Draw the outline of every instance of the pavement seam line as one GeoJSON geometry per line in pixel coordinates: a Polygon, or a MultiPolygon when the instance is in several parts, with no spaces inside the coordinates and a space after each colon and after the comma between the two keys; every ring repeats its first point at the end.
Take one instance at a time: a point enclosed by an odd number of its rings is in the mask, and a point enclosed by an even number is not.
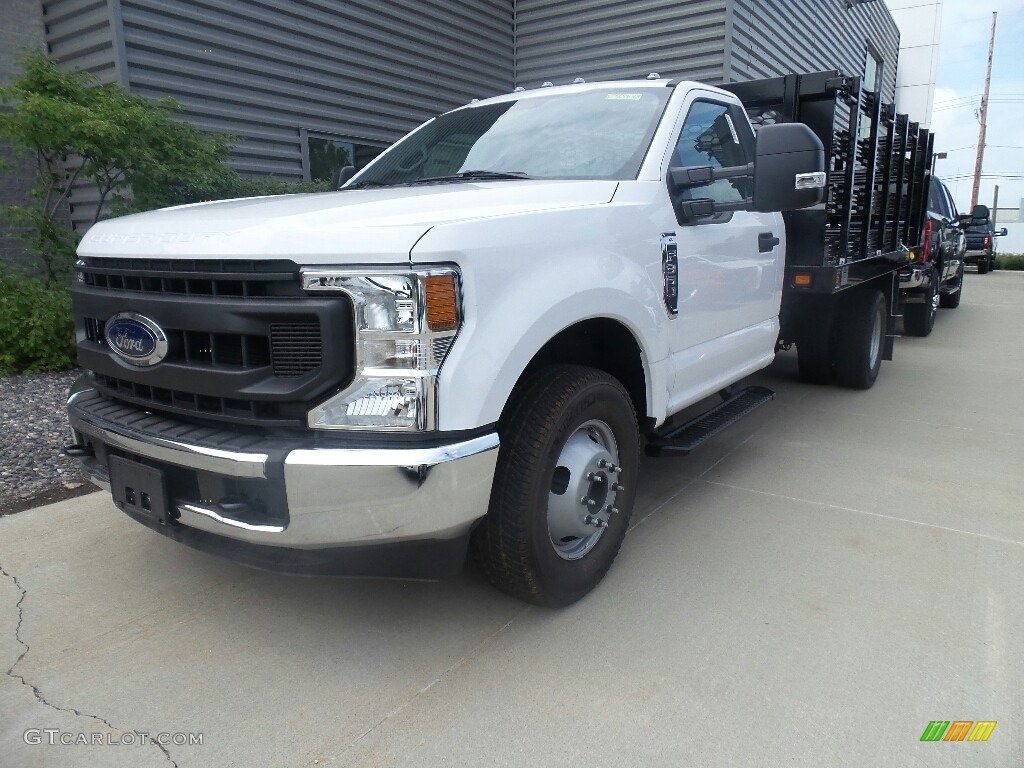
{"type": "MultiPolygon", "coordinates": [[[[1009,433],[992,430],[966,427],[897,416],[882,416],[868,412],[858,411],[841,411],[839,412],[848,415],[888,422],[895,421],[905,422],[909,424],[921,425],[966,432],[1011,437],[1019,437],[1018,433],[1009,433]]],[[[837,411],[811,405],[801,407],[802,412],[807,410],[823,414],[833,414],[837,411]]]]}
{"type": "Polygon", "coordinates": [[[1024,547],[1023,541],[955,528],[872,511],[858,509],[834,504],[781,494],[710,480],[702,480],[705,484],[712,485],[785,500],[799,502],[827,508],[832,510],[850,512],[897,522],[980,538],[1000,543],[1024,547]]]}
{"type": "Polygon", "coordinates": [[[417,699],[425,694],[450,675],[478,656],[483,649],[489,645],[521,616],[534,606],[526,605],[517,612],[502,626],[482,640],[465,655],[448,667],[427,684],[364,731],[338,754],[329,758],[324,762],[334,762],[342,759],[362,741],[383,725],[410,707],[417,699]]]}
{"type": "MultiPolygon", "coordinates": [[[[30,689],[38,702],[49,708],[59,712],[72,713],[77,717],[88,718],[103,724],[112,730],[121,733],[130,732],[117,727],[101,716],[81,711],[72,707],[59,706],[48,701],[37,686],[27,680],[19,673],[14,670],[28,653],[30,649],[29,644],[21,637],[21,630],[24,618],[23,603],[27,596],[27,591],[14,574],[10,573],[0,563],[0,573],[11,580],[20,594],[19,598],[15,606],[17,611],[17,620],[15,628],[15,639],[24,649],[18,657],[6,672],[6,676],[19,682],[30,689]]],[[[165,746],[155,741],[151,741],[163,754],[166,759],[176,768],[178,765],[165,746]]],[[[141,737],[141,732],[131,729],[131,733],[141,737]]]]}

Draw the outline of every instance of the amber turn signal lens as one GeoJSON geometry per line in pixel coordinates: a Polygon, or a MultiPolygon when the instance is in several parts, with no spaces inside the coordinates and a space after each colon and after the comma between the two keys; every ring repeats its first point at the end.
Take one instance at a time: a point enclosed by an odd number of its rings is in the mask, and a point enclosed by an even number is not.
{"type": "Polygon", "coordinates": [[[426,311],[428,327],[430,331],[446,331],[455,330],[458,326],[458,311],[455,275],[432,275],[425,278],[426,311]]]}
{"type": "Polygon", "coordinates": [[[795,287],[809,287],[811,284],[811,275],[806,273],[794,275],[793,283],[795,287]]]}

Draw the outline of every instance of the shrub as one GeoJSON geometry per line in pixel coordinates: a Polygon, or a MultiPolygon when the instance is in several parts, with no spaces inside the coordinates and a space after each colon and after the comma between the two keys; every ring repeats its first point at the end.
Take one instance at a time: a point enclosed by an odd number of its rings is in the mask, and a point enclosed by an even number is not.
{"type": "Polygon", "coordinates": [[[1008,270],[1024,270],[1024,254],[1005,254],[996,256],[996,263],[998,268],[1008,270]]]}
{"type": "Polygon", "coordinates": [[[75,365],[75,343],[69,286],[62,284],[48,284],[40,279],[0,270],[0,375],[29,374],[67,369],[75,365]]]}

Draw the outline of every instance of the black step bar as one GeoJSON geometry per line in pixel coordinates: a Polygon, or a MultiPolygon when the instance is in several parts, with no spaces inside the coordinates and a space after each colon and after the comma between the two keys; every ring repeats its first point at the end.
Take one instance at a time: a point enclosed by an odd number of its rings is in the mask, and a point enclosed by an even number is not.
{"type": "Polygon", "coordinates": [[[708,440],[765,404],[775,398],[775,392],[764,387],[752,386],[731,395],[721,403],[682,425],[669,427],[650,434],[645,449],[647,456],[658,457],[664,452],[687,455],[708,440]]]}

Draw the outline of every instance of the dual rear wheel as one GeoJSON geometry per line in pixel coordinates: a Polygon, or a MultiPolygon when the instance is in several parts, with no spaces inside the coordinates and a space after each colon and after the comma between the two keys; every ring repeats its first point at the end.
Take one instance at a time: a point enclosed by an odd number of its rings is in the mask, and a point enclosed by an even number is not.
{"type": "Polygon", "coordinates": [[[828,384],[835,380],[844,388],[867,389],[873,386],[880,370],[885,342],[888,312],[886,300],[880,291],[872,288],[863,288],[853,291],[844,300],[836,318],[828,311],[804,320],[801,338],[797,341],[798,363],[801,378],[808,383],[828,384]]]}

